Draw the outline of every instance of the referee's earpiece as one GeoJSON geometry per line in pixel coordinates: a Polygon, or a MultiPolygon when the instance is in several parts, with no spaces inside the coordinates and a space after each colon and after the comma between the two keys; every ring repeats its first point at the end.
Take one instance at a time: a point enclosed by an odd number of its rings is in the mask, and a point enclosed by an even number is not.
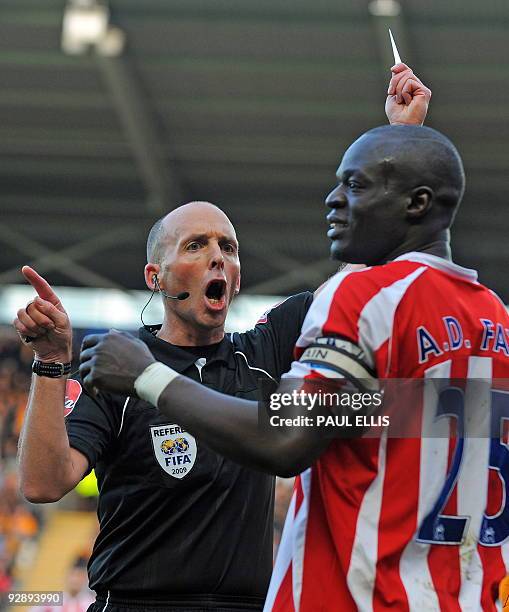
{"type": "Polygon", "coordinates": [[[156,291],[160,292],[164,298],[181,301],[189,298],[190,294],[188,291],[184,291],[174,296],[168,294],[160,287],[157,274],[153,274],[152,279],[153,285],[152,292],[148,301],[143,308],[140,316],[142,324],[145,326],[143,319],[143,314],[148,305],[152,299],[156,291]]]}

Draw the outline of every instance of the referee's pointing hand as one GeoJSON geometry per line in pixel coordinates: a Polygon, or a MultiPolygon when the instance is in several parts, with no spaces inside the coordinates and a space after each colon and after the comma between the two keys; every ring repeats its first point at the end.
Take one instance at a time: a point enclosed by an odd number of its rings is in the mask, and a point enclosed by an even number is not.
{"type": "Polygon", "coordinates": [[[65,363],[71,361],[72,353],[72,328],[66,312],[60,300],[47,281],[32,268],[28,266],[23,266],[22,271],[25,278],[33,288],[38,295],[24,307],[18,310],[17,315],[13,322],[14,327],[23,341],[30,344],[35,354],[36,359],[46,362],[58,362],[65,363]]]}
{"type": "Polygon", "coordinates": [[[127,333],[113,330],[106,334],[93,334],[85,337],[81,348],[79,372],[85,387],[89,392],[95,395],[97,390],[112,393],[130,395],[135,395],[134,382],[138,377],[149,365],[155,361],[146,344],[127,333]]]}

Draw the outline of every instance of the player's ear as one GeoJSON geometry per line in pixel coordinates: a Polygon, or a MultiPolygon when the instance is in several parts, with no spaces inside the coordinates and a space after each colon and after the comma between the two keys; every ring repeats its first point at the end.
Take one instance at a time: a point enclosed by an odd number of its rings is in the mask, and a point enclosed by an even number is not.
{"type": "Polygon", "coordinates": [[[239,273],[234,290],[234,295],[238,295],[238,294],[240,291],[241,276],[239,271],[239,273]]]}
{"type": "Polygon", "coordinates": [[[428,213],[431,209],[434,196],[433,190],[427,186],[419,186],[411,191],[410,200],[407,206],[407,215],[409,219],[419,219],[428,213]]]}
{"type": "Polygon", "coordinates": [[[145,281],[148,288],[152,291],[156,289],[155,277],[159,274],[160,270],[159,264],[149,263],[145,265],[144,274],[145,281]]]}

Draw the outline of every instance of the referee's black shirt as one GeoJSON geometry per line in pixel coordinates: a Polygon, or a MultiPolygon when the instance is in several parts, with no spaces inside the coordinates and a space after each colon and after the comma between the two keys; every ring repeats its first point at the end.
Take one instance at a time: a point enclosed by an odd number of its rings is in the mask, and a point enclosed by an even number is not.
{"type": "MultiPolygon", "coordinates": [[[[110,595],[110,601],[162,601],[165,605],[232,606],[248,609],[260,609],[266,595],[272,566],[273,503],[274,478],[243,467],[222,457],[140,399],[103,394],[95,401],[83,391],[73,406],[77,389],[66,405],[71,411],[66,420],[70,445],[88,457],[90,468],[95,467],[100,492],[98,510],[100,529],[89,565],[90,586],[102,596],[110,595]]],[[[140,338],[145,341],[157,359],[185,375],[223,393],[249,399],[257,399],[258,378],[277,378],[290,369],[293,349],[305,315],[312,301],[312,293],[303,293],[290,298],[270,311],[251,332],[227,334],[215,347],[185,349],[160,340],[146,329],[140,329],[140,338]]]]}

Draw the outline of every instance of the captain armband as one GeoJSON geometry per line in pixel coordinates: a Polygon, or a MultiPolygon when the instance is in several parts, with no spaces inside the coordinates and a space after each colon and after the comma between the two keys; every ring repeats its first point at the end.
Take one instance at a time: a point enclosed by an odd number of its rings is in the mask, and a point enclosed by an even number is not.
{"type": "Polygon", "coordinates": [[[349,383],[347,387],[363,392],[377,392],[380,388],[379,381],[374,371],[367,365],[364,352],[359,346],[346,339],[330,337],[323,337],[318,339],[306,348],[299,360],[319,372],[324,370],[330,372],[330,378],[337,380],[343,378],[349,383]]]}

